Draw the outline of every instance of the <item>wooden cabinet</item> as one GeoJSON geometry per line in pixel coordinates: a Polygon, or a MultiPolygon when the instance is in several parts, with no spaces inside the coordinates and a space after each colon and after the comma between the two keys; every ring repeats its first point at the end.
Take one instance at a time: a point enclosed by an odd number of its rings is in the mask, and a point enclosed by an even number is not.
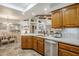
{"type": "Polygon", "coordinates": [[[77,25],[79,28],[79,4],[77,4],[77,25]]]}
{"type": "Polygon", "coordinates": [[[53,12],[52,15],[52,28],[61,28],[62,26],[62,14],[61,10],[57,10],[53,12]]]}
{"type": "Polygon", "coordinates": [[[63,26],[66,27],[77,27],[77,6],[75,5],[73,5],[62,9],[63,13],[63,26]]]}
{"type": "Polygon", "coordinates": [[[33,37],[33,48],[36,52],[37,50],[37,38],[35,37],[33,37]]]}
{"type": "Polygon", "coordinates": [[[61,27],[65,28],[63,27],[68,28],[75,28],[73,27],[78,28],[79,26],[79,4],[72,4],[74,5],[67,6],[63,8],[53,11],[52,16],[52,28],[63,28],[61,27]]]}
{"type": "Polygon", "coordinates": [[[31,36],[21,36],[21,48],[23,48],[30,49],[28,48],[33,49],[43,55],[44,55],[44,39],[39,37],[31,36]]]}
{"type": "Polygon", "coordinates": [[[44,55],[44,39],[42,38],[38,38],[38,40],[37,47],[38,45],[37,49],[40,54],[44,55]]]}
{"type": "Polygon", "coordinates": [[[59,56],[79,56],[79,54],[74,53],[63,49],[59,49],[59,56]]]}
{"type": "Polygon", "coordinates": [[[59,51],[59,56],[79,56],[79,46],[75,46],[63,43],[59,43],[59,47],[58,45],[59,49],[58,48],[59,51]]]}
{"type": "Polygon", "coordinates": [[[21,39],[21,47],[24,48],[32,48],[32,36],[22,36],[21,39]]]}
{"type": "Polygon", "coordinates": [[[44,55],[44,39],[39,37],[35,37],[34,35],[33,40],[33,49],[39,53],[43,55],[44,55]]]}
{"type": "Polygon", "coordinates": [[[39,53],[43,55],[44,55],[44,39],[39,37],[35,37],[34,35],[33,40],[33,49],[39,53]]]}

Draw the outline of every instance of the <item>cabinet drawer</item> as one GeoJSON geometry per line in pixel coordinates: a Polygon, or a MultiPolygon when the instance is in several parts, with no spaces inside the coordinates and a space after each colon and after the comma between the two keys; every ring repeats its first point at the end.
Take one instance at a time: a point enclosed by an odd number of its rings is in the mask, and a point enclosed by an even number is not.
{"type": "Polygon", "coordinates": [[[38,38],[39,41],[43,42],[45,40],[42,38],[38,38]]]}
{"type": "Polygon", "coordinates": [[[59,49],[59,56],[79,56],[79,54],[74,53],[63,49],[59,49]]]}
{"type": "Polygon", "coordinates": [[[79,54],[79,47],[70,45],[69,44],[59,43],[59,48],[65,49],[71,51],[79,54]]]}

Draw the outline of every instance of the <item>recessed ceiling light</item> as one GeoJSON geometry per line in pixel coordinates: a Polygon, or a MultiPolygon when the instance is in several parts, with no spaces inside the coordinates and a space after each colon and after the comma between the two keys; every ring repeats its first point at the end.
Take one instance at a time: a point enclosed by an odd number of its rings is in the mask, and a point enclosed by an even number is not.
{"type": "Polygon", "coordinates": [[[32,13],[33,17],[35,14],[36,13],[32,13]]]}
{"type": "Polygon", "coordinates": [[[22,15],[24,15],[24,12],[22,12],[22,15]]]}
{"type": "Polygon", "coordinates": [[[47,8],[44,8],[44,11],[47,11],[47,8]]]}

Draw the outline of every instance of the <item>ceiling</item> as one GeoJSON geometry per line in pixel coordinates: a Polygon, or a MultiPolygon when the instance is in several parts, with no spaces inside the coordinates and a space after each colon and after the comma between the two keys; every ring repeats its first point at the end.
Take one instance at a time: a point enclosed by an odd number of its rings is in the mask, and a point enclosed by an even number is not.
{"type": "Polygon", "coordinates": [[[38,3],[1,3],[0,5],[4,5],[3,6],[11,8],[19,11],[24,12],[30,9],[38,3]]]}
{"type": "Polygon", "coordinates": [[[19,14],[15,17],[18,17],[18,15],[22,16],[22,18],[18,18],[22,20],[25,19],[31,18],[36,15],[49,14],[50,14],[50,11],[63,7],[71,4],[72,3],[0,3],[0,7],[1,6],[5,7],[3,8],[8,7],[10,9],[14,9],[9,13],[12,13],[13,12],[14,17],[16,13],[17,14],[19,14]],[[15,14],[13,11],[13,10],[16,10],[15,14]]]}
{"type": "Polygon", "coordinates": [[[25,13],[26,20],[28,18],[30,18],[36,15],[42,15],[51,14],[51,11],[61,8],[65,6],[67,6],[71,4],[72,3],[38,3],[38,4],[34,6],[34,7],[30,9],[26,12],[25,13]]]}
{"type": "Polygon", "coordinates": [[[36,5],[32,8],[26,12],[25,13],[25,17],[27,15],[26,19],[27,18],[30,18],[36,15],[40,15],[44,14],[42,15],[47,14],[51,14],[49,13],[50,11],[50,7],[51,3],[40,3],[36,5]]]}

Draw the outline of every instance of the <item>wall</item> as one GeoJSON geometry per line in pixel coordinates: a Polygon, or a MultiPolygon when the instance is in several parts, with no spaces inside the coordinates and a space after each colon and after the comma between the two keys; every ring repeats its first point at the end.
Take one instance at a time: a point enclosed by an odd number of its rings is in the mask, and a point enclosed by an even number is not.
{"type": "Polygon", "coordinates": [[[61,37],[66,38],[71,40],[72,39],[76,40],[75,39],[79,40],[79,28],[65,28],[64,30],[63,28],[62,34],[63,36],[61,37]]]}
{"type": "Polygon", "coordinates": [[[8,25],[12,23],[15,24],[19,23],[17,24],[19,24],[22,19],[24,18],[20,11],[14,10],[15,9],[11,9],[7,7],[5,7],[0,5],[0,23],[2,23],[6,25],[7,29],[3,30],[0,29],[0,31],[7,31],[5,32],[9,31],[9,26],[8,25]]]}
{"type": "Polygon", "coordinates": [[[24,18],[22,14],[20,14],[22,13],[16,10],[12,9],[11,9],[7,7],[5,7],[0,5],[0,18],[4,18],[13,19],[19,20],[24,18]]]}

